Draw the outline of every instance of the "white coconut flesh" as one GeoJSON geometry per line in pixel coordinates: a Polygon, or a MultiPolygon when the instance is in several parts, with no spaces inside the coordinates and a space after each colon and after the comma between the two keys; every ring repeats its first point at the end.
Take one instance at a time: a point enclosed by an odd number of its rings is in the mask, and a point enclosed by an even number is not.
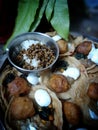
{"type": "Polygon", "coordinates": [[[98,49],[95,48],[94,44],[92,44],[92,48],[87,57],[89,59],[93,62],[98,65],[98,49]]]}
{"type": "Polygon", "coordinates": [[[29,73],[27,77],[28,82],[32,84],[33,85],[35,85],[39,83],[39,78],[36,74],[30,73],[29,73]]]}
{"type": "Polygon", "coordinates": [[[78,68],[74,67],[68,67],[67,70],[63,71],[63,74],[64,76],[73,78],[75,81],[80,75],[80,70],[78,68]]]}
{"type": "Polygon", "coordinates": [[[37,104],[42,107],[46,107],[50,105],[51,101],[51,98],[47,91],[42,89],[39,89],[35,91],[34,97],[37,104]]]}

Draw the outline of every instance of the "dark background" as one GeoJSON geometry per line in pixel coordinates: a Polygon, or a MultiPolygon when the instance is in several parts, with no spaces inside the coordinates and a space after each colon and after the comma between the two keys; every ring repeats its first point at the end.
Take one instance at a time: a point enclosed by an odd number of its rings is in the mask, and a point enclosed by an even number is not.
{"type": "Polygon", "coordinates": [[[83,32],[89,35],[94,35],[92,36],[98,37],[98,0],[68,0],[69,5],[70,21],[71,22],[70,25],[70,30],[78,32],[83,32]]]}

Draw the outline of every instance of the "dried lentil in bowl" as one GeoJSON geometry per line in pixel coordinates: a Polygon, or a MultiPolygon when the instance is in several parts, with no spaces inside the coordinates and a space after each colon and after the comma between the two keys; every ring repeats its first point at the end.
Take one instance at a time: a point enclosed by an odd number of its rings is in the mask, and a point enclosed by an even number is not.
{"type": "Polygon", "coordinates": [[[30,46],[29,47],[27,50],[23,49],[20,51],[16,58],[17,62],[18,60],[18,65],[25,69],[33,70],[34,69],[41,69],[47,67],[55,60],[55,56],[53,50],[52,50],[44,44],[36,43],[38,44],[33,44],[30,46]]]}

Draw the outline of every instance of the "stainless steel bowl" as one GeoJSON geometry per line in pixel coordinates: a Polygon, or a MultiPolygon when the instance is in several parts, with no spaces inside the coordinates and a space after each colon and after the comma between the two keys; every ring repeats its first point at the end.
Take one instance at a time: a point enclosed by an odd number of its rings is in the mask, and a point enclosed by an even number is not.
{"type": "Polygon", "coordinates": [[[59,54],[59,49],[57,43],[56,45],[56,40],[55,42],[52,38],[45,34],[37,32],[27,32],[29,33],[25,33],[15,37],[10,43],[7,49],[8,59],[11,64],[21,72],[24,73],[38,73],[50,68],[54,65],[58,58],[59,54]],[[55,57],[55,59],[48,67],[40,69],[35,69],[31,70],[25,69],[17,65],[16,65],[15,61],[16,57],[18,54],[22,49],[21,45],[23,41],[24,41],[26,40],[37,40],[43,43],[48,47],[49,47],[53,50],[55,57]]]}

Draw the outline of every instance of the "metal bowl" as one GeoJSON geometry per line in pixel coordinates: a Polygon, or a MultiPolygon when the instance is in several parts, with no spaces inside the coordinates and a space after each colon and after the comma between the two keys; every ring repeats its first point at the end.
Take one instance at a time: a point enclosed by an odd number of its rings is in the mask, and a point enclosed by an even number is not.
{"type": "Polygon", "coordinates": [[[28,73],[26,74],[31,73],[37,73],[41,72],[50,68],[54,65],[58,58],[59,54],[59,49],[57,43],[56,45],[56,41],[55,41],[49,36],[45,34],[37,32],[27,32],[29,33],[24,33],[15,37],[10,43],[7,49],[8,59],[11,64],[21,72],[24,73],[28,73]],[[39,69],[32,69],[34,70],[25,69],[16,64],[15,61],[16,57],[18,54],[22,49],[21,45],[23,41],[24,41],[26,40],[36,40],[43,43],[48,47],[50,47],[51,50],[53,50],[55,57],[55,59],[48,67],[39,69]]]}

